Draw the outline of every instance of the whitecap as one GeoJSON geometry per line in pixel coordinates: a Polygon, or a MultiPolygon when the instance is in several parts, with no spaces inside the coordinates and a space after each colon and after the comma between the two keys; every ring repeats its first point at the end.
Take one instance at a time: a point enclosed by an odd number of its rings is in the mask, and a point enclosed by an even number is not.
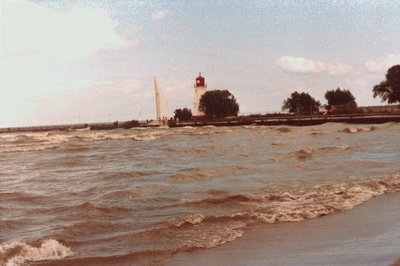
{"type": "Polygon", "coordinates": [[[74,255],[70,248],[63,245],[56,240],[52,239],[48,239],[43,241],[39,247],[35,247],[26,243],[17,241],[9,243],[4,243],[0,245],[0,264],[7,266],[17,266],[25,264],[27,262],[31,262],[47,260],[56,260],[64,258],[68,256],[74,255]]]}

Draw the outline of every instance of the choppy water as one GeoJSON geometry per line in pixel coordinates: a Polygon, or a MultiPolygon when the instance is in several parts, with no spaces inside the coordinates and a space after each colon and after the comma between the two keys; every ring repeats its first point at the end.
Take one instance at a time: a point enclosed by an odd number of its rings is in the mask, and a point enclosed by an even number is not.
{"type": "MultiPolygon", "coordinates": [[[[0,237],[0,265],[19,265],[27,262],[47,260],[57,262],[95,263],[100,261],[112,264],[122,258],[129,258],[133,261],[148,257],[166,256],[177,252],[199,248],[210,248],[241,237],[247,227],[261,223],[294,222],[348,210],[376,196],[400,191],[400,123],[389,123],[375,126],[335,124],[307,127],[217,127],[162,129],[139,129],[104,131],[83,131],[0,134],[0,212],[1,216],[0,237]]],[[[152,262],[162,263],[161,259],[152,262]]]]}

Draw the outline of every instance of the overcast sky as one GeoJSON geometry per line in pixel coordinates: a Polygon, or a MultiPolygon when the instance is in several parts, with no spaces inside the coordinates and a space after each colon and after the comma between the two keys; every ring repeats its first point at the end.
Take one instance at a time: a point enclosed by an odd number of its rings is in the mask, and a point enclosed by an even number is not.
{"type": "Polygon", "coordinates": [[[381,100],[372,98],[372,87],[384,79],[387,69],[394,64],[400,64],[400,0],[308,1],[214,1],[99,1],[1,1],[1,88],[0,127],[85,122],[93,122],[155,118],[155,109],[153,77],[157,77],[159,85],[167,96],[171,115],[176,108],[193,107],[195,77],[201,72],[208,84],[208,89],[229,89],[238,100],[241,113],[262,113],[280,110],[283,100],[295,90],[308,92],[323,104],[325,91],[338,87],[351,89],[359,105],[379,105],[381,100]]]}

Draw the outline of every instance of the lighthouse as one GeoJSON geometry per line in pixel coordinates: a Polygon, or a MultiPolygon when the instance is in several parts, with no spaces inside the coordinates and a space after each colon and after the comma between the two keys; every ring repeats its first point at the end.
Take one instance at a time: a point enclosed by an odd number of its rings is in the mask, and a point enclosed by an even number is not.
{"type": "Polygon", "coordinates": [[[194,87],[195,89],[194,107],[193,109],[192,116],[192,120],[200,120],[204,118],[205,116],[205,114],[199,110],[200,102],[200,100],[202,96],[205,92],[207,88],[207,83],[206,85],[204,77],[201,76],[201,73],[198,74],[200,75],[196,78],[194,87]]]}

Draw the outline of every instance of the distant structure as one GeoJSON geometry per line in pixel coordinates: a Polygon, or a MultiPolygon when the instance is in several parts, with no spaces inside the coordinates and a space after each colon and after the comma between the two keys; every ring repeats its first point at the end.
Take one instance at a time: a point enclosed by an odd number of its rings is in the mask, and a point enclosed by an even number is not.
{"type": "Polygon", "coordinates": [[[168,119],[168,107],[167,100],[163,92],[159,87],[156,80],[156,77],[154,77],[155,94],[156,106],[156,121],[157,121],[159,125],[164,125],[167,123],[168,119]]]}
{"type": "Polygon", "coordinates": [[[198,74],[200,75],[196,78],[196,82],[194,86],[195,90],[194,107],[192,113],[192,120],[195,121],[204,119],[205,115],[203,111],[202,113],[199,109],[200,104],[200,100],[202,96],[205,92],[207,88],[207,83],[206,85],[204,77],[201,76],[201,73],[198,74]]]}

